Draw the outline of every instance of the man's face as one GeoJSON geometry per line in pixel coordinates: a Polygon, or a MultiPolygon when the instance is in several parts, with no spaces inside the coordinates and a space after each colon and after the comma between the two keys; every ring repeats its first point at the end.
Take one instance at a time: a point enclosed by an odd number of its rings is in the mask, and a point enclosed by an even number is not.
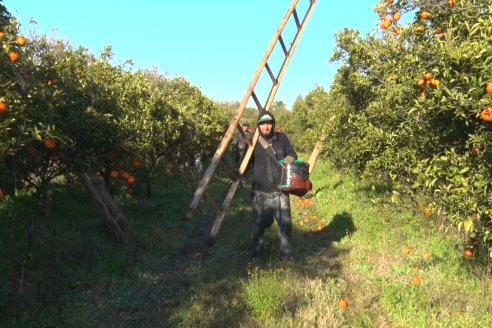
{"type": "Polygon", "coordinates": [[[242,128],[242,129],[245,133],[248,129],[248,126],[247,125],[243,125],[242,128]]]}
{"type": "Polygon", "coordinates": [[[263,122],[259,123],[259,128],[262,135],[270,135],[273,129],[273,122],[271,121],[266,121],[268,122],[263,122]]]}

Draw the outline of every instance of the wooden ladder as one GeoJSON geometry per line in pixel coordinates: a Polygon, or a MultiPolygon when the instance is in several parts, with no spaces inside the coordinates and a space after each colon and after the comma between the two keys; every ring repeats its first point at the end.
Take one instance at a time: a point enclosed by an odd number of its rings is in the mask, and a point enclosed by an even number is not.
{"type": "MultiPolygon", "coordinates": [[[[259,135],[258,129],[256,129],[251,143],[249,141],[246,153],[243,157],[238,174],[233,174],[233,180],[225,197],[221,206],[205,191],[237,128],[247,141],[239,123],[245,108],[251,98],[253,99],[258,109],[269,111],[283,76],[307,22],[315,5],[316,0],[302,0],[309,2],[307,9],[303,17],[299,18],[296,7],[300,0],[293,0],[270,43],[236,112],[232,119],[229,127],[219,145],[194,194],[193,198],[185,215],[184,219],[191,219],[195,210],[204,194],[207,199],[217,211],[217,216],[211,231],[208,243],[212,245],[222,223],[225,213],[229,206],[251,157],[259,135]],[[254,90],[257,83],[261,75],[265,70],[271,78],[272,85],[264,106],[262,106],[254,90]],[[268,63],[270,56],[277,45],[279,44],[285,57],[276,75],[268,63]],[[282,37],[282,33],[286,25],[293,18],[297,30],[289,47],[282,37]]],[[[225,163],[227,167],[231,168],[229,164],[225,163]]]]}

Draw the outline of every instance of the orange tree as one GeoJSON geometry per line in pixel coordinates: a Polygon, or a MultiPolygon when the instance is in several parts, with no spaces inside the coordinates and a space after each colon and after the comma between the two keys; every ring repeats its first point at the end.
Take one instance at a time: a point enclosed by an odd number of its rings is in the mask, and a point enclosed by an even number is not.
{"type": "Polygon", "coordinates": [[[128,62],[118,65],[111,64],[112,56],[111,47],[106,48],[98,58],[83,48],[74,49],[62,40],[33,36],[28,40],[19,37],[15,23],[9,23],[6,13],[2,29],[2,80],[3,92],[0,105],[0,122],[3,141],[0,149],[2,170],[0,176],[4,191],[11,194],[15,188],[33,187],[40,199],[48,199],[48,188],[54,177],[85,172],[100,173],[108,177],[116,170],[118,176],[125,176],[124,184],[134,185],[137,172],[149,184],[159,162],[173,162],[177,166],[183,166],[198,151],[210,151],[215,147],[223,133],[227,119],[217,104],[203,96],[198,89],[183,79],[169,80],[153,71],[131,73],[128,62]],[[12,52],[19,53],[20,58],[9,59],[12,52]]]}
{"type": "Polygon", "coordinates": [[[379,176],[390,181],[394,189],[393,200],[398,201],[403,192],[412,196],[426,193],[431,199],[430,209],[440,208],[450,222],[462,229],[477,242],[476,247],[479,254],[491,253],[491,215],[492,201],[490,197],[492,176],[491,167],[491,124],[485,121],[486,113],[481,115],[484,109],[491,106],[491,96],[487,90],[487,84],[492,78],[492,29],[492,21],[488,0],[455,2],[422,0],[416,1],[382,2],[374,9],[385,23],[377,26],[377,30],[362,38],[357,31],[347,29],[337,34],[337,45],[332,60],[342,62],[329,93],[334,104],[326,103],[326,123],[332,116],[337,124],[328,124],[326,146],[332,159],[371,176],[379,176]],[[393,19],[396,12],[401,19],[393,19]]]}
{"type": "Polygon", "coordinates": [[[132,137],[128,144],[131,154],[132,162],[138,159],[141,164],[136,172],[140,181],[145,183],[147,194],[151,194],[151,182],[156,178],[163,167],[170,166],[183,168],[187,164],[193,164],[193,157],[200,152],[209,152],[215,148],[224,131],[225,113],[215,103],[203,96],[198,89],[182,78],[168,79],[154,70],[144,70],[131,75],[126,83],[126,93],[118,98],[118,103],[124,114],[120,124],[127,127],[131,132],[132,137]]]}

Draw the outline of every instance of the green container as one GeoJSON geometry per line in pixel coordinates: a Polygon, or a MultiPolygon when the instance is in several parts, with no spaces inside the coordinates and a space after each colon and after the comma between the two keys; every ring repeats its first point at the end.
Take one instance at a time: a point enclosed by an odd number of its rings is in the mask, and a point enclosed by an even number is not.
{"type": "Polygon", "coordinates": [[[292,164],[285,164],[285,160],[280,160],[279,163],[282,164],[282,174],[281,181],[278,187],[282,190],[282,189],[286,189],[291,187],[292,178],[296,174],[300,175],[305,181],[309,180],[309,163],[304,161],[299,160],[295,160],[292,164]]]}

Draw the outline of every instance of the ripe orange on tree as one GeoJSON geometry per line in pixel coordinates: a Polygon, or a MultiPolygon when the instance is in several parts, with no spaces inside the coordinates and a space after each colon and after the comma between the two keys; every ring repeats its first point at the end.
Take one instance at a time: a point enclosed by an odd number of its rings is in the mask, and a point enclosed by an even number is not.
{"type": "Polygon", "coordinates": [[[26,38],[23,36],[18,36],[16,39],[17,44],[22,47],[26,45],[26,38]]]}
{"type": "Polygon", "coordinates": [[[465,257],[472,257],[473,255],[473,249],[468,247],[466,247],[465,249],[464,247],[463,253],[465,257]]]}
{"type": "Polygon", "coordinates": [[[20,56],[21,55],[17,52],[13,51],[9,53],[9,57],[11,62],[15,62],[19,60],[20,56]]]}
{"type": "Polygon", "coordinates": [[[50,158],[51,161],[55,163],[60,161],[61,159],[60,155],[56,154],[53,154],[50,158]]]}
{"type": "Polygon", "coordinates": [[[115,170],[112,170],[110,173],[110,177],[113,178],[117,178],[119,174],[119,172],[115,170]]]}
{"type": "Polygon", "coordinates": [[[397,22],[401,17],[401,14],[398,12],[394,12],[391,18],[391,19],[393,22],[397,22]]]}
{"type": "Polygon", "coordinates": [[[473,152],[474,155],[477,156],[478,156],[480,152],[480,148],[478,147],[474,147],[473,152]]]}
{"type": "Polygon", "coordinates": [[[0,38],[1,40],[4,36],[6,34],[2,31],[0,31],[0,38]]]}
{"type": "Polygon", "coordinates": [[[456,0],[448,0],[447,3],[449,7],[454,7],[456,4],[456,0]]]}
{"type": "Polygon", "coordinates": [[[488,107],[486,108],[484,108],[481,113],[480,116],[481,119],[486,122],[492,123],[492,108],[488,107]]]}
{"type": "Polygon", "coordinates": [[[419,18],[426,19],[429,17],[430,17],[430,13],[426,11],[422,11],[419,16],[421,17],[419,18]]]}
{"type": "Polygon", "coordinates": [[[432,215],[432,211],[428,208],[424,208],[423,213],[424,216],[429,217],[432,215]]]}
{"type": "Polygon", "coordinates": [[[0,200],[2,200],[4,196],[3,190],[1,188],[0,190],[0,200]]]}
{"type": "Polygon", "coordinates": [[[53,150],[55,148],[56,144],[55,140],[52,138],[46,138],[43,143],[44,148],[47,150],[53,150]]]}
{"type": "Polygon", "coordinates": [[[412,252],[412,248],[407,246],[405,246],[404,248],[403,246],[402,252],[407,255],[411,253],[412,252]]]}
{"type": "Polygon", "coordinates": [[[8,106],[6,102],[2,101],[0,101],[0,114],[2,114],[6,113],[6,112],[8,108],[8,106]]]}
{"type": "Polygon", "coordinates": [[[127,185],[131,185],[135,183],[136,179],[135,176],[130,175],[126,180],[127,181],[127,185]]]}
{"type": "Polygon", "coordinates": [[[132,162],[133,167],[136,169],[140,168],[141,166],[141,161],[137,159],[134,159],[132,162]]]}
{"type": "Polygon", "coordinates": [[[381,21],[380,25],[381,29],[385,30],[386,29],[390,26],[391,26],[392,22],[390,18],[385,18],[381,21]]]}
{"type": "Polygon", "coordinates": [[[418,25],[416,26],[415,27],[415,31],[420,32],[424,30],[424,28],[422,26],[418,25]]]}
{"type": "Polygon", "coordinates": [[[56,86],[57,84],[57,80],[55,79],[51,79],[47,81],[47,85],[50,86],[56,86]]]}
{"type": "Polygon", "coordinates": [[[348,301],[346,299],[342,298],[341,300],[340,298],[339,304],[339,308],[345,310],[343,309],[347,309],[349,305],[348,301]]]}
{"type": "Polygon", "coordinates": [[[489,81],[486,86],[486,93],[492,95],[492,81],[489,81]]]}

